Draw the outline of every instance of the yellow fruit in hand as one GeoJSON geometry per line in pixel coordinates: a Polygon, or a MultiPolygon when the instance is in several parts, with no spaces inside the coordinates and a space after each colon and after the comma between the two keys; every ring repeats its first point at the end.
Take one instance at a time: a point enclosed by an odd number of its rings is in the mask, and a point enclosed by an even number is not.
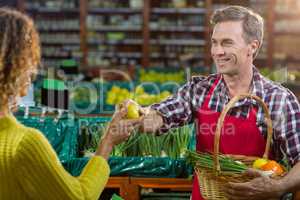
{"type": "Polygon", "coordinates": [[[260,168],[268,162],[268,160],[264,159],[260,158],[262,159],[259,159],[255,160],[252,167],[256,169],[262,169],[260,168]]]}
{"type": "Polygon", "coordinates": [[[127,108],[127,114],[126,118],[129,119],[135,119],[139,118],[139,110],[138,105],[134,104],[135,103],[130,103],[127,108]]]}

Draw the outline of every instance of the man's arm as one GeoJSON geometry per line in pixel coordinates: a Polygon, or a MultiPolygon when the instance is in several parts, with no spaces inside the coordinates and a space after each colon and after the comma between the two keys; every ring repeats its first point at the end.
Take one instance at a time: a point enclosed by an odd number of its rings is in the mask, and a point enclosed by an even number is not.
{"type": "Polygon", "coordinates": [[[289,171],[289,173],[280,180],[280,186],[283,190],[283,192],[294,192],[300,190],[300,162],[296,162],[298,163],[289,171]]]}
{"type": "MultiPolygon", "coordinates": [[[[274,103],[273,106],[275,108],[280,107],[283,109],[276,110],[275,115],[279,117],[273,127],[274,131],[273,139],[276,141],[273,141],[279,144],[275,147],[280,149],[287,158],[292,168],[285,176],[279,180],[277,180],[267,177],[262,176],[245,183],[230,183],[227,192],[230,199],[253,199],[257,200],[274,198],[278,199],[281,195],[287,192],[294,192],[300,189],[300,119],[300,107],[299,103],[294,95],[290,93],[291,94],[279,96],[284,100],[274,103]],[[279,106],[279,102],[282,106],[279,106]]],[[[279,98],[277,95],[272,98],[279,98]]]]}
{"type": "Polygon", "coordinates": [[[163,101],[159,103],[151,105],[150,107],[144,108],[144,117],[142,121],[142,131],[147,132],[156,133],[160,134],[168,131],[170,128],[182,126],[189,123],[193,121],[193,113],[192,98],[193,88],[195,83],[193,79],[187,83],[178,89],[178,90],[175,94],[163,101]]]}

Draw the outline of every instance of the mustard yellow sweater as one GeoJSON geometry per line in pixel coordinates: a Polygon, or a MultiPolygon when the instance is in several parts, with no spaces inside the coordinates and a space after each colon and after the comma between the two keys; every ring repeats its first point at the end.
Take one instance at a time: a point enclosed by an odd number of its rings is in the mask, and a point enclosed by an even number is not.
{"type": "Polygon", "coordinates": [[[88,163],[79,177],[73,177],[63,168],[55,152],[45,137],[37,130],[23,126],[12,116],[0,118],[0,200],[26,200],[30,199],[43,200],[94,200],[98,199],[106,184],[109,176],[110,170],[108,164],[104,158],[97,156],[93,157],[88,163]]]}

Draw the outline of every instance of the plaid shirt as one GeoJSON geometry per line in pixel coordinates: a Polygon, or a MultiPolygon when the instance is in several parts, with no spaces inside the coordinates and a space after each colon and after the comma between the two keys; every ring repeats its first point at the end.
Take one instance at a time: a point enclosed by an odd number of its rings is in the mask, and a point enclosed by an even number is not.
{"type": "MultiPolygon", "coordinates": [[[[252,94],[253,94],[261,98],[266,104],[270,112],[273,125],[273,133],[272,148],[275,158],[279,160],[286,156],[290,164],[293,165],[300,159],[300,105],[295,96],[292,92],[278,84],[271,81],[262,76],[254,66],[253,68],[252,94]]],[[[166,132],[170,128],[186,125],[185,124],[194,122],[197,112],[201,106],[209,90],[219,75],[215,74],[207,77],[194,77],[187,83],[180,88],[178,90],[174,95],[160,103],[152,105],[151,108],[158,111],[162,115],[164,123],[163,127],[161,127],[160,133],[166,132]]],[[[251,106],[257,107],[257,125],[265,138],[267,127],[264,118],[264,114],[262,108],[255,100],[249,99],[242,99],[234,105],[229,114],[238,117],[248,117],[251,106]]],[[[228,90],[222,77],[218,82],[208,104],[210,109],[217,112],[221,112],[230,99],[228,90]]]]}

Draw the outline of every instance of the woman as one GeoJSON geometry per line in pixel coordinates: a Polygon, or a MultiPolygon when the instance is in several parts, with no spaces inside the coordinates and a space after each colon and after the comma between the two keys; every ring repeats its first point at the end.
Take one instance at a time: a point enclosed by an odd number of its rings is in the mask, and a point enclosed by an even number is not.
{"type": "Polygon", "coordinates": [[[31,77],[36,73],[40,58],[39,37],[32,20],[19,12],[7,9],[0,8],[0,114],[0,199],[7,200],[36,199],[50,200],[87,199],[94,200],[98,199],[105,186],[109,176],[110,171],[107,162],[108,158],[113,146],[127,139],[137,121],[127,121],[121,120],[126,113],[126,109],[121,110],[116,112],[107,130],[100,142],[98,149],[95,154],[90,160],[79,177],[72,177],[61,165],[55,152],[45,137],[37,130],[23,126],[12,116],[11,111],[16,105],[17,99],[22,96],[26,95],[28,87],[31,81],[31,77]]]}

